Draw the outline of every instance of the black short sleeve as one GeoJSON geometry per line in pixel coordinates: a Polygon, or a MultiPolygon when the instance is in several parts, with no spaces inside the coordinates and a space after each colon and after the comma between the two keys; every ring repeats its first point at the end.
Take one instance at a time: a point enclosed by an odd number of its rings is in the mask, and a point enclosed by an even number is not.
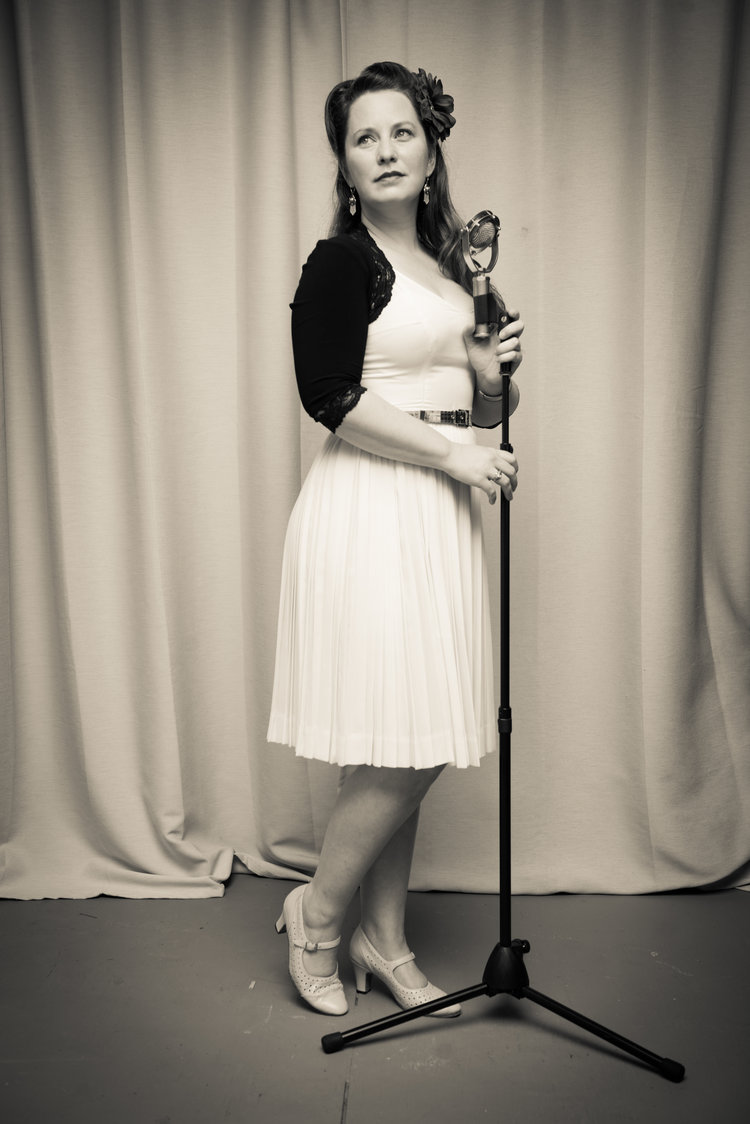
{"type": "Polygon", "coordinates": [[[340,237],[318,243],[304,266],[292,306],[292,340],[296,377],[301,401],[307,413],[333,431],[349,410],[355,406],[365,389],[361,385],[369,315],[370,268],[366,254],[352,239],[340,237]]]}

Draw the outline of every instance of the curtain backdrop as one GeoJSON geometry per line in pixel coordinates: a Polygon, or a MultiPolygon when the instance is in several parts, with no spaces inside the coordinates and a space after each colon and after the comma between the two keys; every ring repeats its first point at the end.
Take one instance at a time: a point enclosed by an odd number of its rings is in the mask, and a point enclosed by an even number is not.
{"type": "MultiPolygon", "coordinates": [[[[643,892],[750,880],[750,444],[748,440],[750,105],[750,39],[744,4],[730,0],[286,0],[4,0],[0,8],[0,314],[5,440],[2,458],[3,741],[0,750],[0,892],[7,897],[217,897],[237,858],[256,874],[293,878],[311,873],[336,789],[337,771],[266,743],[283,532],[303,476],[325,434],[300,412],[291,363],[288,307],[303,260],[328,227],[334,167],[325,142],[321,109],[330,86],[376,59],[393,58],[438,74],[456,101],[457,125],[446,147],[456,203],[465,217],[489,207],[502,217],[501,257],[492,279],[528,323],[512,437],[523,473],[512,511],[513,888],[519,892],[643,892]]],[[[490,892],[498,889],[497,754],[476,770],[446,772],[425,803],[412,886],[490,892]]],[[[498,512],[487,507],[485,528],[497,626],[498,512]]]]}

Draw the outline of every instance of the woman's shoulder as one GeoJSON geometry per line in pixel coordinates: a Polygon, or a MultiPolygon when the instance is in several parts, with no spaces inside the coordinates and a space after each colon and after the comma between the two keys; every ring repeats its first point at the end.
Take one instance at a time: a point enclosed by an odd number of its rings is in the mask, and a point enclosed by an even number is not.
{"type": "Polygon", "coordinates": [[[303,267],[303,273],[314,273],[325,284],[325,278],[334,279],[337,286],[345,286],[358,283],[366,285],[369,310],[368,321],[372,322],[380,313],[390,299],[395,277],[392,267],[364,227],[360,226],[350,232],[342,233],[318,241],[303,267]]]}
{"type": "Polygon", "coordinates": [[[372,268],[374,263],[373,248],[377,248],[362,227],[349,232],[337,234],[318,241],[307,259],[308,263],[312,261],[336,261],[341,262],[348,259],[364,268],[369,272],[372,268]]]}

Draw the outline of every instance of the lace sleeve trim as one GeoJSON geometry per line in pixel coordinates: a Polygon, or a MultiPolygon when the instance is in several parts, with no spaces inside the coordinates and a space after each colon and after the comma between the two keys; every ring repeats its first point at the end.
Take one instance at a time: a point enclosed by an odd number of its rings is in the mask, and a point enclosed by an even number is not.
{"type": "Polygon", "coordinates": [[[390,263],[364,226],[360,226],[352,232],[352,236],[366,248],[372,269],[372,273],[370,281],[368,323],[375,321],[390,301],[395,280],[395,273],[390,263]]]}
{"type": "Polygon", "coordinates": [[[367,389],[360,384],[355,384],[346,387],[333,395],[317,413],[314,420],[321,423],[333,433],[351,410],[355,407],[367,389]]]}

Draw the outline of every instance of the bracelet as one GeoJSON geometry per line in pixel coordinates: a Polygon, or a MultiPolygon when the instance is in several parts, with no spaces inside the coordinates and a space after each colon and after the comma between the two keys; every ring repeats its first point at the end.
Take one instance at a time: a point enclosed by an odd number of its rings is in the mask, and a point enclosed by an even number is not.
{"type": "MultiPolygon", "coordinates": [[[[502,391],[496,395],[492,395],[485,393],[478,385],[477,387],[480,397],[488,401],[494,402],[498,402],[502,399],[503,395],[502,391]]],[[[505,376],[509,378],[513,376],[507,375],[505,376]]]]}

